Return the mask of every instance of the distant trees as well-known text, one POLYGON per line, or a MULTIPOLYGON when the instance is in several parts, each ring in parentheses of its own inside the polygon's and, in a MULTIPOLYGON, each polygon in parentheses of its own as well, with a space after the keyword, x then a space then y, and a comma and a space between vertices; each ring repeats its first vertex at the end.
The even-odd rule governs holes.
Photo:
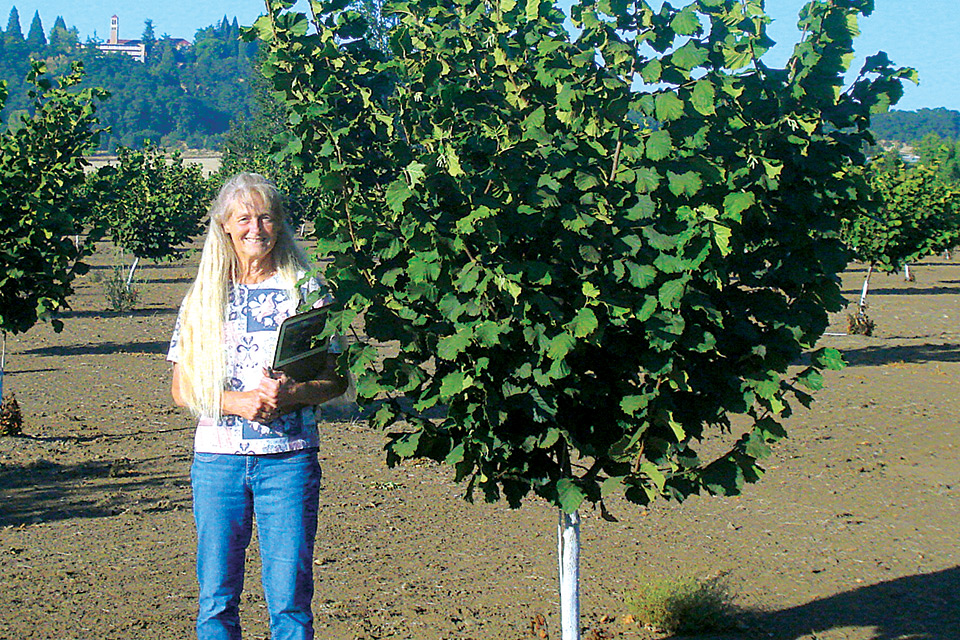
POLYGON ((198 164, 184 163, 179 153, 167 154, 149 145, 142 150, 119 148, 117 165, 103 167, 87 179, 92 186, 91 192, 99 196, 94 222, 103 226, 114 245, 133 256, 126 282, 129 288, 136 266, 141 258, 164 260, 175 257, 177 249, 199 233, 209 197, 209 188, 198 164))
POLYGON ((939 179, 936 166, 911 166, 885 157, 883 162, 876 163, 868 170, 867 178, 874 193, 876 206, 873 211, 859 215, 844 222, 841 232, 844 241, 858 259, 868 264, 856 315, 850 317, 851 332, 870 334, 874 325, 866 315, 866 301, 870 278, 874 270, 888 273, 896 271, 926 256, 951 249, 960 241, 960 188, 946 184, 939 179))
POLYGON ((935 133, 927 133, 914 147, 914 151, 920 158, 919 162, 924 165, 933 167, 938 178, 947 183, 960 183, 960 139, 944 138, 935 133))
POLYGON ((39 12, 35 11, 26 40, 26 44, 29 51, 40 51, 47 46, 47 40, 45 36, 39 12))
POLYGON ((82 46, 76 29, 67 27, 62 17, 58 17, 46 38, 39 13, 35 13, 27 38, 23 36, 19 14, 14 6, 0 41, 0 78, 7 81, 9 96, 3 114, 3 121, 14 122, 31 108, 24 82, 31 58, 45 60, 50 74, 65 73, 72 61, 82 61, 86 69, 84 85, 104 87, 113 96, 100 110, 100 121, 110 129, 100 139, 100 149, 112 151, 121 146, 137 148, 146 142, 166 147, 219 148, 231 122, 249 116, 252 66, 257 44, 240 41, 238 20, 225 18, 219 23, 197 31, 192 46, 165 35, 157 38, 152 20, 146 20, 141 38, 147 49, 146 63, 140 63, 126 55, 100 52, 92 40, 82 46))
POLYGON ((926 134, 933 133, 943 138, 960 139, 960 112, 943 108, 929 109, 924 108, 916 111, 892 111, 882 114, 877 114, 872 120, 871 128, 877 140, 895 141, 905 143, 914 143, 920 141, 926 134))
MULTIPOLYGON (((84 182, 83 156, 96 142, 98 131, 95 115, 95 105, 103 96, 103 92, 95 89, 75 90, 82 76, 79 64, 55 86, 44 76, 45 66, 35 61, 27 78, 31 86, 32 114, 0 131, 0 289, 0 332, 20 333, 29 329, 40 320, 50 319, 58 331, 61 324, 52 316, 67 303, 74 277, 86 270, 81 262, 86 250, 76 247, 71 239, 79 230, 79 222, 91 208, 91 202, 81 197, 79 188, 84 182)), ((0 88, 0 105, 4 95, 0 88)))

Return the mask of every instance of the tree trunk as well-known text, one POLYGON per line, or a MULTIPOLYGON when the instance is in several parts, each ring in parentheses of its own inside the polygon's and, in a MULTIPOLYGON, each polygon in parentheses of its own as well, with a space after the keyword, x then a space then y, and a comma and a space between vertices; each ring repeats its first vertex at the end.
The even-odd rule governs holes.
POLYGON ((2 342, 2 346, 0 346, 0 401, 2 401, 3 395, 3 382, 5 366, 5 346, 6 332, 0 332, 0 342, 2 342))
POLYGON ((579 575, 579 564, 580 548, 579 529, 580 521, 579 514, 576 510, 570 515, 561 510, 558 531, 558 547, 562 640, 580 640, 579 575))
POLYGON ((905 263, 904 268, 904 281, 908 282, 911 281, 910 265, 905 263))
POLYGON ((869 286, 869 282, 873 269, 873 265, 870 265, 864 280, 858 306, 858 313, 862 315, 865 313, 866 305, 866 299, 869 286))
POLYGON ((139 261, 139 257, 135 257, 131 266, 129 270, 128 275, 126 281, 126 289, 129 290, 132 285, 134 273, 138 265, 139 261))

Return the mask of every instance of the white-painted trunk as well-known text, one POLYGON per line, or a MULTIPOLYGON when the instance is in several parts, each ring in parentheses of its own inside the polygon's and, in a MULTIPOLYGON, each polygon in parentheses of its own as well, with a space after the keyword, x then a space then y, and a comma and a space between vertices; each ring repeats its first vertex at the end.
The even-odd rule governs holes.
POLYGON ((5 341, 6 335, 3 331, 0 335, 0 342, 2 342, 2 346, 0 346, 0 401, 3 397, 3 381, 5 366, 5 341))
POLYGON ((562 640, 580 640, 579 574, 579 563, 580 549, 579 530, 580 520, 578 511, 568 514, 561 510, 558 531, 558 549, 562 640))
POLYGON ((126 288, 129 290, 132 284, 133 279, 135 270, 137 268, 139 261, 139 257, 135 257, 131 266, 129 270, 128 275, 126 281, 126 288))
POLYGON ((905 264, 907 265, 904 265, 904 281, 908 281, 907 282, 911 281, 910 267, 909 264, 905 264))
POLYGON ((861 314, 865 311, 866 305, 866 299, 868 291, 870 277, 872 273, 873 267, 872 265, 869 267, 863 283, 859 304, 858 310, 861 314))

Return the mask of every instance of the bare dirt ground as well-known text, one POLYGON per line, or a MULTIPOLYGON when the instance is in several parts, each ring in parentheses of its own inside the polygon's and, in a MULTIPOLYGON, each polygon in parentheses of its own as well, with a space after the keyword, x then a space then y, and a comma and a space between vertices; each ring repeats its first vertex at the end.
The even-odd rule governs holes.
MULTIPOLYGON (((208 176, 218 170, 220 165, 220 154, 213 152, 207 152, 199 150, 188 150, 183 153, 183 159, 186 164, 199 164, 204 176, 208 176)), ((90 171, 98 169, 102 166, 111 164, 116 162, 117 158, 115 155, 103 154, 87 157, 90 171)))
MULTIPOLYGON (((645 510, 624 504, 612 505, 620 523, 605 522, 594 512, 583 513, 581 598, 585 639, 643 640, 660 637, 629 623, 623 597, 644 575, 727 576, 740 605, 753 611, 739 631, 709 637, 715 640, 766 638, 777 640, 960 640, 960 396, 960 264, 933 258, 915 267, 916 283, 893 276, 875 276, 870 313, 879 325, 874 337, 826 335, 824 343, 844 349, 850 367, 829 375, 812 411, 799 408, 788 424, 791 437, 776 449, 765 478, 736 499, 694 498, 682 504, 662 503, 645 510)), ((6 391, 14 391, 26 417, 25 436, 0 439, 0 639, 118 639, 191 638, 194 607, 194 540, 188 472, 194 421, 170 402, 165 352, 178 304, 189 283, 194 264, 142 266, 143 298, 133 313, 119 316, 109 311, 97 274, 107 276, 111 251, 105 248, 92 262, 97 267, 81 279, 61 334, 44 325, 7 341, 6 391)), ((448 469, 426 463, 388 469, 382 460, 383 435, 355 421, 333 420, 323 423, 321 459, 324 471, 314 600, 318 638, 351 639, 523 640, 531 637, 531 618, 544 614, 551 639, 560 636, 556 572, 556 512, 534 499, 515 512, 500 504, 466 504, 448 469)), ((269 638, 254 541, 242 613, 247 638, 269 638)), ((848 298, 856 298, 864 270, 855 266, 843 277, 848 298)), ((838 314, 831 332, 844 333, 847 320, 838 314)))

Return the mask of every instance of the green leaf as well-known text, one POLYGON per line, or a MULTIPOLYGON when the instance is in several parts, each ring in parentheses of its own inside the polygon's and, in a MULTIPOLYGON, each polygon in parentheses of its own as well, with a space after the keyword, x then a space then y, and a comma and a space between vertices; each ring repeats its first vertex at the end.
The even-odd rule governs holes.
POLYGON ((683 115, 684 104, 674 92, 668 91, 657 95, 655 99, 655 115, 657 119, 662 122, 667 122, 678 119, 683 115))
POLYGON ((556 360, 562 359, 573 349, 575 342, 574 337, 566 333, 561 333, 556 336, 549 342, 549 346, 546 354, 549 359, 556 360))
POLYGON ((644 81, 649 84, 654 84, 660 80, 662 72, 662 65, 659 59, 652 59, 644 65, 641 71, 641 76, 644 81))
POLYGON ((691 5, 684 8, 674 16, 670 23, 670 27, 677 35, 686 36, 694 35, 700 31, 702 27, 699 17, 696 12, 694 5, 691 5))
POLYGON ((632 262, 627 262, 627 267, 629 274, 629 280, 632 285, 639 289, 644 289, 652 285, 656 278, 657 271, 652 265, 638 265, 632 262))
POLYGON ((447 455, 444 459, 444 463, 452 466, 463 462, 465 458, 465 448, 463 443, 458 443, 447 455))
POLYGON ((716 91, 712 83, 707 79, 700 79, 694 86, 691 97, 691 103, 696 111, 702 115, 707 116, 715 114, 716 91))
POLYGON ((404 202, 412 196, 413 194, 406 182, 404 180, 398 179, 389 185, 386 191, 386 203, 389 208, 396 213, 402 213, 404 202))
POLYGON ((575 176, 574 182, 578 189, 583 191, 587 191, 600 184, 600 180, 595 175, 581 171, 578 171, 575 176))
POLYGON ((649 159, 655 162, 661 161, 670 155, 673 149, 673 144, 669 132, 665 130, 659 130, 651 133, 646 142, 645 149, 646 154, 649 159))
POLYGON ((725 195, 723 203, 724 211, 724 215, 739 222, 742 218, 741 213, 755 204, 755 195, 751 192, 736 192, 725 195))
POLYGON ((396 455, 401 458, 411 458, 415 456, 418 450, 421 437, 423 432, 418 431, 408 434, 404 434, 394 441, 389 446, 390 450, 396 455))
POLYGON ((405 179, 410 188, 415 187, 422 183, 425 178, 425 171, 426 165, 415 161, 410 163, 404 168, 403 173, 405 179))
POLYGON ((621 400, 620 405, 621 409, 627 414, 631 416, 636 415, 638 411, 646 407, 649 402, 648 398, 644 396, 624 396, 621 400))
POLYGON ((456 371, 443 377, 440 390, 440 396, 442 400, 446 401, 473 385, 474 379, 460 371, 456 371))
POLYGON ((557 481, 557 489, 559 504, 560 508, 566 513, 572 513, 578 510, 580 506, 586 497, 586 495, 580 487, 572 480, 568 478, 562 478, 557 481))
POLYGON ((663 284, 660 289, 658 295, 658 299, 661 307, 666 309, 675 308, 680 300, 686 288, 686 281, 681 278, 670 280, 663 284))
POLYGON ((697 194, 702 185, 702 181, 698 173, 694 171, 689 171, 682 174, 677 174, 668 171, 669 188, 671 192, 678 196, 684 195, 693 196, 697 194))
POLYGON ((574 336, 578 338, 586 337, 598 329, 599 323, 595 313, 591 308, 585 307, 580 310, 577 315, 570 324, 570 328, 574 336))
POLYGON ((527 0, 526 5, 526 17, 528 21, 534 21, 538 19, 540 15, 540 11, 543 0, 527 0))
POLYGON ((834 348, 823 348, 813 354, 813 361, 817 366, 831 370, 841 370, 847 365, 840 351, 834 348))
POLYGON ((691 40, 676 50, 671 57, 671 61, 680 68, 686 70, 690 70, 704 64, 708 59, 708 50, 704 48, 695 40, 691 40))
POLYGON ((823 387, 823 376, 818 370, 811 368, 801 373, 797 378, 798 382, 809 389, 818 390, 823 387))
POLYGON ((722 256, 729 256, 732 251, 731 243, 731 239, 733 235, 733 231, 729 226, 714 222, 710 224, 713 238, 722 256))
POLYGON ((624 489, 624 476, 616 476, 607 478, 602 482, 600 490, 602 498, 607 498, 621 493, 624 489))
POLYGON ((438 342, 437 351, 438 357, 447 360, 455 360, 459 354, 465 350, 469 345, 471 341, 471 332, 468 330, 461 330, 454 334, 442 337, 438 342))

